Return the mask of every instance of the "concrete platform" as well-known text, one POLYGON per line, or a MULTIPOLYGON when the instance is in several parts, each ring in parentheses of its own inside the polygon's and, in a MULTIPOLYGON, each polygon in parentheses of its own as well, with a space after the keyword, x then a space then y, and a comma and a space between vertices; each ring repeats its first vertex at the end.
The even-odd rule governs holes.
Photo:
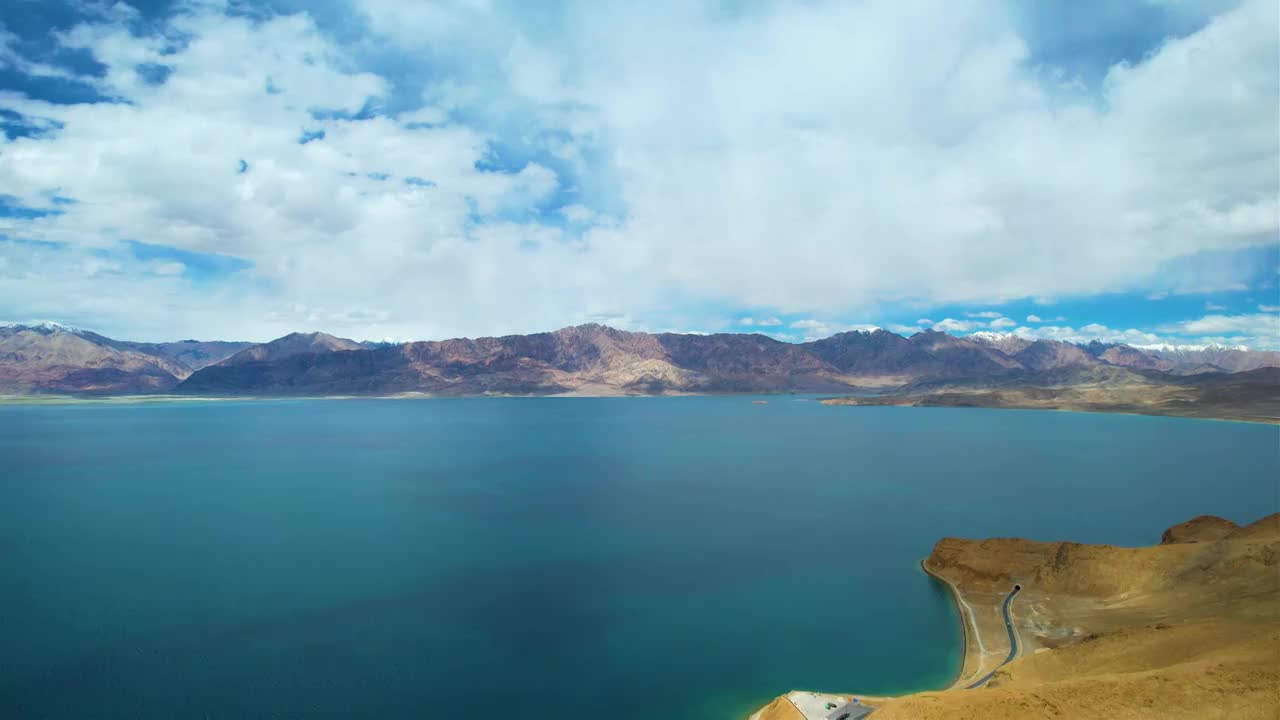
POLYGON ((845 720, 856 720, 865 716, 871 712, 872 708, 857 702, 853 696, 803 691, 793 691, 788 693, 787 698, 807 720, 838 720, 847 713, 845 720))

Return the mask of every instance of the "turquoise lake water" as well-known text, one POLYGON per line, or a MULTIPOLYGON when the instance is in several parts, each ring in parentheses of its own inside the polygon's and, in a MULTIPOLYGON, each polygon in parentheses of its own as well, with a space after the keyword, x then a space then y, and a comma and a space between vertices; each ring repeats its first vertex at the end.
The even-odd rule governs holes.
POLYGON ((943 686, 957 670, 962 632, 949 598, 917 565, 940 536, 1012 536, 1148 545, 1168 526, 1206 512, 1247 523, 1279 507, 1280 431, 1270 426, 1179 419, 975 409, 831 408, 804 399, 694 398, 651 399, 310 400, 0 407, 0 718, 556 718, 735 718, 792 687, 889 693, 943 686))

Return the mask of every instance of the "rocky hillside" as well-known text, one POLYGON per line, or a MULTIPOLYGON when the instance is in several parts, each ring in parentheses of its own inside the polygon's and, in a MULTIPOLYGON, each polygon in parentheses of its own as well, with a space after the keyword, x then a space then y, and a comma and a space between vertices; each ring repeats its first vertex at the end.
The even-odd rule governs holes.
POLYGON ((588 324, 539 334, 403 343, 361 343, 320 333, 294 333, 266 343, 208 342, 141 343, 110 339, 87 331, 46 325, 4 327, 0 340, 26 333, 0 356, 0 393, 134 393, 176 391, 194 394, 229 395, 382 394, 413 392, 440 394, 630 394, 774 392, 921 391, 940 388, 1005 388, 1023 384, 1102 388, 1127 384, 1185 386, 1204 376, 1207 387, 1229 373, 1229 368, 1280 366, 1280 354, 1229 349, 1182 351, 1176 360, 1127 345, 1083 345, 989 333, 960 337, 929 330, 905 337, 887 331, 849 332, 802 344, 785 343, 761 334, 649 334, 588 324))
POLYGON ((318 332, 310 333, 293 333, 266 343, 251 345, 213 364, 225 366, 277 361, 297 355, 366 349, 363 345, 354 341, 318 332))
MULTIPOLYGON (((1049 340, 1029 341, 1001 336, 958 337, 928 330, 907 338, 884 330, 843 333, 821 340, 795 345, 757 334, 680 335, 627 332, 595 324, 529 335, 419 342, 372 348, 327 342, 315 353, 294 339, 288 345, 302 348, 280 356, 256 347, 198 373, 181 384, 178 391, 203 394, 367 394, 414 392, 441 394, 629 394, 775 392, 838 392, 851 389, 960 384, 1001 386, 1034 378, 1055 378, 1059 384, 1097 383, 1109 373, 1151 384, 1179 382, 1152 368, 1161 361, 1137 362, 1131 356, 1143 352, 1123 345, 1097 349, 1049 340), (1125 364, 1111 364, 1104 356, 1109 350, 1125 364)), ((1280 362, 1274 353, 1253 353, 1253 363, 1280 362)))
POLYGON ((244 394, 314 394, 423 392, 443 394, 557 394, 584 390, 604 394, 656 394, 674 392, 817 392, 842 390, 853 386, 853 380, 803 348, 761 335, 727 334, 705 336, 633 333, 594 324, 529 335, 423 342, 361 351, 295 355, 273 361, 219 364, 196 373, 179 387, 180 392, 244 394))
POLYGON ((253 347, 254 343, 229 341, 203 341, 187 339, 179 341, 159 343, 148 343, 116 341, 120 346, 172 361, 186 370, 187 374, 223 360, 247 348, 253 347))
POLYGON ((187 340, 167 343, 145 343, 115 340, 92 332, 52 323, 12 324, 0 326, 0 394, 82 393, 87 394, 128 394, 167 392, 196 370, 224 359, 252 344, 240 342, 187 340))
POLYGON ((0 329, 0 393, 15 394, 30 394, 50 392, 121 393, 167 392, 177 384, 179 374, 187 374, 180 364, 135 350, 119 349, 102 344, 76 333, 52 327, 25 327, 12 326, 0 329))
POLYGON ((1201 348, 1183 348, 1163 346, 1151 348, 1144 348, 1143 352, 1160 362, 1166 363, 1173 372, 1184 374, 1191 374, 1209 371, 1222 371, 1231 373, 1280 366, 1280 353, 1251 351, 1238 348, 1212 346, 1201 348))

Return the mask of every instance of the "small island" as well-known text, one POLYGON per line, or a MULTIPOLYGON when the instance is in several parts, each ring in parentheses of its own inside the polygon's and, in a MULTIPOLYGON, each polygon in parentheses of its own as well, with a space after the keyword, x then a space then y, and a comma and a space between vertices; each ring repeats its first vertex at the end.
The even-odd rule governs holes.
POLYGON ((1277 512, 1244 527, 1214 516, 1202 516, 1167 529, 1158 545, 1136 548, 1004 538, 981 540, 942 538, 921 566, 951 589, 964 627, 965 654, 960 674, 948 689, 890 698, 794 691, 753 714, 751 720, 795 720, 862 717, 871 708, 876 719, 1087 717, 1223 718, 1280 718, 1280 547, 1280 516, 1277 512))

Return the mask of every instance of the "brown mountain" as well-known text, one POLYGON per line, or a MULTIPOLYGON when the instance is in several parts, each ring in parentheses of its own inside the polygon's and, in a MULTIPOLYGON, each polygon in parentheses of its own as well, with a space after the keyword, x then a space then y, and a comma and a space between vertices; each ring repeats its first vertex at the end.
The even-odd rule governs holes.
MULTIPOLYGON (((1115 366, 1166 371, 1171 370, 1175 364, 1165 359, 1126 345, 1110 345, 1103 348, 1096 356, 1101 361, 1115 366)), ((1091 348, 1097 343, 1090 343, 1091 348)))
POLYGON ((13 394, 58 393, 143 393, 168 391, 190 372, 179 363, 135 350, 112 347, 95 341, 93 334, 82 334, 66 327, 45 324, 32 326, 11 326, 0 328, 0 393, 13 394))
POLYGON ((938 363, 934 375, 938 377, 967 377, 1001 375, 1024 367, 1018 361, 1001 351, 987 344, 933 330, 926 330, 910 336, 909 340, 913 345, 931 355, 938 363))
POLYGON ((318 332, 309 333, 293 333, 269 342, 250 346, 216 363, 220 365, 235 365, 259 362, 267 362, 279 360, 296 355, 366 349, 363 345, 354 341, 318 332))
POLYGON ((189 339, 180 341, 156 343, 124 342, 119 343, 123 348, 136 350, 151 355, 167 359, 187 369, 186 374, 223 360, 247 348, 252 347, 255 343, 230 341, 202 341, 189 339))
POLYGON ((1099 364, 1100 361, 1079 346, 1069 343, 1052 340, 1036 340, 1012 356, 1014 359, 1025 368, 1032 370, 1045 370, 1064 367, 1081 367, 1099 364))
POLYGON ((1237 348, 1210 345, 1202 348, 1169 347, 1143 348, 1144 352, 1152 357, 1169 363, 1172 372, 1189 374, 1196 372, 1203 372, 1205 368, 1220 368, 1226 372, 1237 372, 1280 366, 1280 352, 1272 351, 1256 351, 1237 348))
POLYGON ((902 336, 880 329, 871 332, 855 331, 840 333, 828 338, 805 343, 800 346, 845 374, 860 376, 874 376, 917 377, 923 374, 935 373, 943 367, 944 361, 935 356, 928 350, 902 336))
MULTIPOLYGON (((1025 386, 1036 399, 1068 387, 1093 394, 1066 401, 1096 403, 1098 394, 1163 388, 1161 396, 1170 400, 1210 394, 1227 402, 1241 400, 1264 380, 1252 379, 1244 391, 1213 379, 1232 376, 1223 365, 1181 365, 1130 346, 1095 343, 1084 345, 987 333, 962 338, 927 330, 907 338, 884 330, 845 333, 797 345, 756 334, 651 334, 588 324, 539 334, 403 343, 361 343, 320 333, 296 333, 262 344, 193 341, 144 343, 115 340, 86 331, 45 324, 30 326, 0 326, 0 393, 164 393, 180 383, 179 392, 218 395, 388 394, 410 392, 441 394, 610 394, 832 392, 896 389, 909 396, 963 390, 968 403, 979 389, 1001 391, 1001 402, 1011 402, 1009 392, 1025 386)), ((1232 367, 1280 365, 1280 355, 1219 348, 1211 351, 1179 351, 1184 362, 1216 359, 1232 367)))
POLYGON ((211 394, 375 394, 414 392, 438 394, 631 394, 773 392, 839 392, 868 387, 910 387, 915 393, 949 387, 1006 388, 1029 383, 1052 388, 1087 386, 1097 393, 1109 388, 1168 384, 1159 371, 1113 366, 1081 346, 1057 341, 1002 343, 1017 352, 1011 355, 994 346, 1001 338, 964 338, 928 330, 906 338, 886 331, 842 333, 827 339, 794 345, 756 334, 681 335, 628 332, 598 325, 582 325, 548 333, 407 343, 402 345, 360 349, 314 336, 292 336, 248 351, 196 373, 181 384, 180 392, 211 394), (274 345, 290 351, 273 355, 264 349, 274 345))
POLYGON ((584 325, 546 333, 486 338, 420 342, 356 352, 300 353, 272 361, 226 362, 199 371, 181 385, 180 391, 198 393, 265 394, 426 392, 444 394, 551 394, 581 391, 628 394, 652 394, 678 392, 817 392, 847 389, 852 385, 838 370, 800 347, 759 335, 725 334, 709 336, 626 332, 598 325, 584 325))

